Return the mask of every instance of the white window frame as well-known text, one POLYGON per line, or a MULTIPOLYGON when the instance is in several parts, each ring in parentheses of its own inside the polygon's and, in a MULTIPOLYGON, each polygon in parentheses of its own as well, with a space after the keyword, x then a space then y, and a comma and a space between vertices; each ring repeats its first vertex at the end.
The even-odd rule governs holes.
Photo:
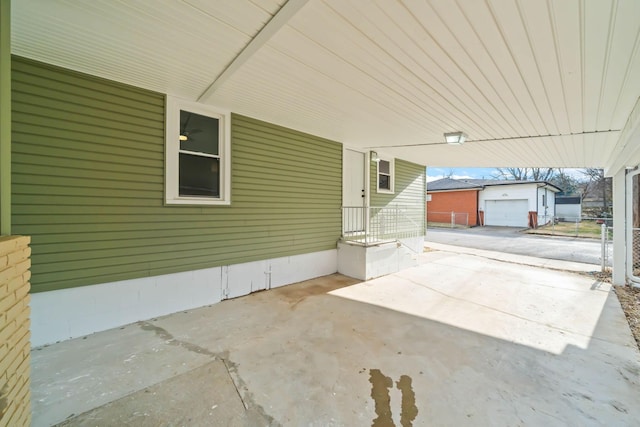
POLYGON ((167 96, 166 100, 165 123, 165 203, 169 205, 227 205, 231 203, 230 142, 230 111, 211 106, 167 96), (179 196, 179 183, 180 113, 181 109, 187 111, 219 120, 219 145, 218 149, 220 160, 220 196, 216 198, 212 197, 192 196, 179 196))
POLYGON ((394 194, 394 187, 395 181, 394 177, 395 173, 395 159, 391 158, 380 157, 380 161, 376 162, 377 163, 376 170, 377 168, 376 175, 376 185, 377 193, 394 194), (380 174, 380 165, 381 161, 387 161, 389 164, 390 186, 390 189, 380 188, 380 182, 379 178, 380 174))

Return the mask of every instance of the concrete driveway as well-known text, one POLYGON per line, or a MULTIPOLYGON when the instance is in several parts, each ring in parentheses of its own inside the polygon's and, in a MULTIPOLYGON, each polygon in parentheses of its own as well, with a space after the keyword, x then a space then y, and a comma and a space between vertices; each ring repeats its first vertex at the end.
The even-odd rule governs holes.
POLYGON ((135 324, 32 351, 33 426, 61 423, 72 426, 173 425, 215 426, 270 425, 297 426, 504 426, 527 425, 632 426, 640 419, 640 356, 616 297, 607 286, 588 276, 499 261, 479 256, 443 251, 425 252, 422 265, 392 275, 361 283, 338 274, 228 301, 216 305, 135 324))
POLYGON ((447 244, 522 255, 590 264, 600 265, 601 255, 601 244, 598 239, 580 238, 556 236, 543 236, 526 234, 522 232, 524 228, 486 226, 463 229, 450 229, 428 228, 425 241, 430 242, 447 244))

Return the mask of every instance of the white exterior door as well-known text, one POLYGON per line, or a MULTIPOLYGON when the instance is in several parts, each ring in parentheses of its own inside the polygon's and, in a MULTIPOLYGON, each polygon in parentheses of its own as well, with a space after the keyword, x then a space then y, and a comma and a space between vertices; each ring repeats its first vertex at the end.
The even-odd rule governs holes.
POLYGON ((502 226, 517 226, 528 227, 528 219, 529 205, 527 199, 523 199, 519 200, 485 200, 485 225, 502 226))
POLYGON ((348 233, 364 231, 365 205, 365 153, 358 152, 346 149, 343 176, 344 181, 343 186, 343 232, 348 233))

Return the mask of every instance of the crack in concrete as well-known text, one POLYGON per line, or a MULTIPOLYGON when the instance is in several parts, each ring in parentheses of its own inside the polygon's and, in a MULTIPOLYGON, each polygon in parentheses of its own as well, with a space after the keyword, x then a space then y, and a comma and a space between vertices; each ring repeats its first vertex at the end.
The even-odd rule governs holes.
POLYGON ((242 396, 234 378, 230 371, 229 364, 228 364, 226 359, 222 358, 221 360, 224 365, 228 375, 232 383, 233 384, 237 394, 246 411, 248 410, 248 406, 242 396))
POLYGON ((177 339, 165 329, 146 321, 142 321, 137 323, 143 330, 155 333, 160 338, 168 345, 183 348, 188 351, 209 356, 222 362, 241 402, 245 410, 250 425, 264 425, 272 427, 279 427, 280 425, 273 417, 267 414, 262 406, 254 402, 252 395, 237 372, 237 365, 229 359, 228 352, 215 353, 207 349, 186 341, 177 339))
POLYGON ((448 298, 474 305, 512 317, 546 327, 564 333, 569 333, 577 336, 610 344, 622 347, 627 347, 621 344, 598 337, 584 334, 579 332, 566 329, 546 323, 540 322, 534 319, 532 319, 502 310, 494 307, 451 295, 423 283, 418 282, 405 276, 397 274, 398 277, 416 285, 432 291, 448 298))
POLYGON ((189 351, 194 352, 199 354, 203 354, 215 358, 216 354, 204 348, 194 344, 184 341, 177 339, 165 329, 145 321, 138 322, 142 330, 154 332, 157 336, 164 340, 166 344, 183 348, 189 351))
POLYGON ((229 359, 227 352, 224 352, 219 358, 222 360, 241 401, 245 408, 249 424, 247 425, 265 425, 271 427, 281 427, 281 424, 276 421, 273 417, 266 413, 263 407, 255 402, 252 395, 247 386, 238 373, 238 367, 233 361, 229 359))
MULTIPOLYGON (((494 256, 462 251, 458 252, 457 251, 433 248, 429 247, 430 250, 454 254, 472 256, 478 258, 482 258, 504 263, 525 266, 541 268, 554 271, 578 274, 584 275, 592 273, 589 272, 557 267, 549 264, 544 263, 526 262, 522 260, 517 261, 515 260, 508 260, 494 256)), ((575 261, 554 260, 549 258, 538 258, 545 260, 579 264, 592 265, 595 267, 600 267, 594 264, 588 264, 575 261)), ((505 252, 505 254, 518 256, 536 258, 529 255, 510 254, 505 252)), ((460 268, 460 265, 455 267, 460 268)))

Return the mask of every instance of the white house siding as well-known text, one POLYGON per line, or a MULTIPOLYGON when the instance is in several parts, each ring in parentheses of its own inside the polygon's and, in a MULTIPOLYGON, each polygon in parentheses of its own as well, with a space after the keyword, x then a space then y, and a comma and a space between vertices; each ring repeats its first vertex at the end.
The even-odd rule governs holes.
POLYGON ((577 219, 581 218, 582 213, 580 204, 556 204, 556 211, 555 216, 559 218, 560 220, 573 221, 577 219))
MULTIPOLYGON (((537 192, 538 192, 538 202, 537 206, 538 218, 538 225, 542 225, 552 220, 552 217, 555 216, 555 211, 556 207, 555 200, 555 192, 551 188, 545 187, 540 187, 537 192), (544 202, 545 196, 546 194, 546 207, 544 202)), ((535 208, 531 210, 536 210, 535 208)))

